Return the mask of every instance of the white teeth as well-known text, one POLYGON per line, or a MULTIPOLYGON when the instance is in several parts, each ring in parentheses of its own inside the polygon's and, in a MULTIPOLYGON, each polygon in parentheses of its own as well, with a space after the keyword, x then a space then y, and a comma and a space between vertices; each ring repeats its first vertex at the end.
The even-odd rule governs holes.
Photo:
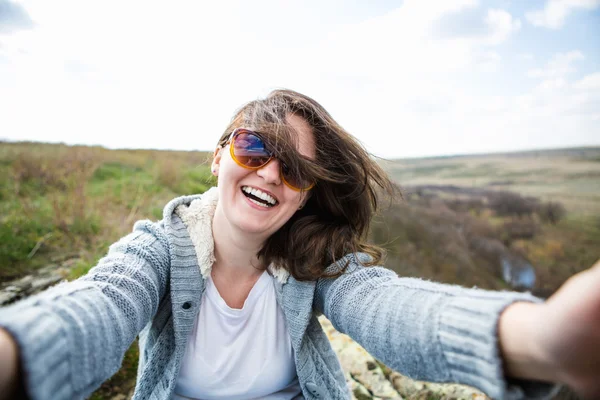
MULTIPOLYGON (((261 191, 261 190, 255 188, 251 188, 247 186, 243 186, 242 190, 247 193, 257 197, 268 202, 269 204, 274 205, 276 204, 276 200, 273 197, 266 193, 261 191)), ((267 207, 267 206, 259 202, 249 199, 258 204, 260 204, 259 203, 264 206, 267 207)))
POLYGON ((248 199, 255 204, 256 204, 263 207, 268 208, 269 206, 265 204, 251 198, 248 199))

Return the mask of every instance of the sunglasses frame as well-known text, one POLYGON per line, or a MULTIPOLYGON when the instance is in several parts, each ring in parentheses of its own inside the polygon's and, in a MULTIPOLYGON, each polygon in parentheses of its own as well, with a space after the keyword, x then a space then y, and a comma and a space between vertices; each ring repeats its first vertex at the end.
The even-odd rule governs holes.
MULTIPOLYGON (((257 170, 264 167, 277 157, 274 157, 271 153, 265 146, 265 150, 269 153, 269 159, 263 164, 259 166, 255 167, 251 167, 246 165, 239 161, 235 154, 234 149, 235 146, 234 143, 235 138, 242 132, 248 133, 256 136, 266 145, 265 141, 260 134, 256 132, 249 129, 243 128, 234 129, 225 145, 229 145, 231 158, 240 166, 246 169, 253 170, 257 170)), ((298 192, 306 192, 312 189, 316 185, 313 183, 307 188, 298 188, 293 185, 286 180, 283 173, 283 163, 279 160, 280 167, 279 169, 280 177, 283 182, 287 186, 291 189, 298 192)))

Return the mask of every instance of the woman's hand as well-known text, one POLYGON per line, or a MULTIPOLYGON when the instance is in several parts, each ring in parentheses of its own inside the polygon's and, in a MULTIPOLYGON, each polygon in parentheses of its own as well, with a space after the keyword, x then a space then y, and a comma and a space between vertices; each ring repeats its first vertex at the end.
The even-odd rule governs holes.
POLYGON ((556 368, 560 381, 568 385, 582 396, 591 399, 600 399, 600 260, 590 269, 582 272, 572 277, 545 303, 540 318, 540 328, 538 333, 541 346, 546 349, 548 359, 556 368))
POLYGON ((4 329, 0 328, 0 399, 11 399, 20 386, 19 363, 18 346, 10 334, 4 329))
POLYGON ((505 362, 505 371, 509 376, 558 382, 566 384, 586 399, 600 399, 600 260, 593 267, 572 277, 551 297, 544 304, 516 303, 507 308, 500 318, 499 329, 500 343, 505 362))

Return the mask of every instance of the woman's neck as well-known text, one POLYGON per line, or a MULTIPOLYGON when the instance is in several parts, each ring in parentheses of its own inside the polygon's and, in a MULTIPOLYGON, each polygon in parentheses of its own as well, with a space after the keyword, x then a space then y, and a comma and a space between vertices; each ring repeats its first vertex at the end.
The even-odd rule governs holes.
POLYGON ((262 262, 257 256, 257 254, 264 244, 264 240, 256 235, 251 235, 241 232, 233 227, 227 220, 221 210, 217 207, 213 220, 212 229, 214 244, 214 255, 216 260, 213 266, 213 270, 219 269, 219 274, 229 277, 232 280, 244 280, 251 279, 262 273, 262 262))

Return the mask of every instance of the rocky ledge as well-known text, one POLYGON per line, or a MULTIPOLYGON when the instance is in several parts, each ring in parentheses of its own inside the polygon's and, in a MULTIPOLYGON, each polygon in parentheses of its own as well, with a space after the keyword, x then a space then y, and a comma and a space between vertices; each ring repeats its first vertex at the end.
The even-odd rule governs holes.
POLYGON ((0 283, 0 306, 4 306, 42 291, 64 280, 68 277, 71 268, 77 260, 69 260, 59 265, 49 265, 36 271, 35 274, 27 275, 19 279, 4 283, 0 283))
POLYGON ((375 359, 363 348, 346 335, 339 333, 325 317, 321 316, 319 320, 331 343, 334 350, 339 358, 354 400, 401 399, 446 400, 456 399, 489 400, 486 395, 474 388, 462 385, 452 384, 438 384, 413 380, 389 369, 375 359))

